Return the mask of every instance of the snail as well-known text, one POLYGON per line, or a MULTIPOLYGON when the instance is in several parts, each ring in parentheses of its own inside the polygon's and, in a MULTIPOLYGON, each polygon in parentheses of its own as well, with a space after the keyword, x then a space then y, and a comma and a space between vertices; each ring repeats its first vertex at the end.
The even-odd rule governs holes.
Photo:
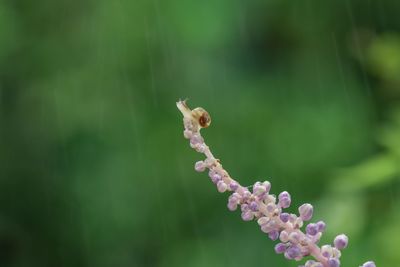
POLYGON ((200 107, 198 107, 192 110, 187 106, 186 101, 187 100, 181 100, 177 102, 177 106, 184 116, 186 118, 190 119, 194 122, 201 128, 208 128, 211 123, 211 118, 208 112, 204 109, 200 107))
POLYGON ((196 120, 201 127, 204 128, 208 128, 211 123, 211 118, 208 112, 202 108, 200 107, 196 107, 198 108, 193 109, 191 113, 194 120, 196 120))

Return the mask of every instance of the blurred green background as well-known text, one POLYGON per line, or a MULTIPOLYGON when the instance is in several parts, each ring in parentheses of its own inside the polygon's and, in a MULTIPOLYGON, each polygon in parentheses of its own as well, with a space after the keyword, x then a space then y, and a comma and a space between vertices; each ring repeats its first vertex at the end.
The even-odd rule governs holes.
POLYGON ((203 1, 159 0, 0 0, 0 266, 61 266, 122 266, 190 267, 211 266, 298 266, 273 253, 274 244, 259 229, 258 224, 242 222, 238 212, 232 213, 226 209, 227 195, 218 194, 206 175, 194 172, 193 164, 202 157, 191 149, 182 135, 182 118, 175 106, 177 99, 188 97, 190 107, 202 106, 209 111, 213 119, 212 127, 204 131, 206 140, 228 171, 245 186, 260 180, 270 180, 274 194, 284 190, 291 192, 294 204, 291 211, 306 201, 315 205, 315 220, 324 219, 329 227, 321 242, 330 244, 337 233, 347 233, 351 243, 343 253, 342 266, 357 266, 369 259, 374 259, 379 267, 398 266, 400 234, 400 30, 400 1, 390 0, 299 0, 207 0, 203 1))

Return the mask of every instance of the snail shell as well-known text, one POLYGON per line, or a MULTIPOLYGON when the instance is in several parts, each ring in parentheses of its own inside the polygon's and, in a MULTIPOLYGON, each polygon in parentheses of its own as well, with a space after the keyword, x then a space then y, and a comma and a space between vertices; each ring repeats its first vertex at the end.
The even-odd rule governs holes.
POLYGON ((207 128, 211 123, 211 118, 208 112, 202 108, 200 107, 199 107, 192 110, 192 115, 193 119, 195 119, 202 128, 207 128))

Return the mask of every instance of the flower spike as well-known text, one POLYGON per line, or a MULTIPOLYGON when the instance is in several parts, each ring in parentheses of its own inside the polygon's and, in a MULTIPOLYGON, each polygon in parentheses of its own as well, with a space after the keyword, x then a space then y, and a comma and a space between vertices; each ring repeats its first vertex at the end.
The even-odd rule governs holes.
MULTIPOLYGON (((217 188, 220 193, 227 192, 232 193, 229 197, 227 206, 229 210, 234 211, 239 207, 241 211, 241 216, 244 221, 256 220, 260 227, 262 232, 266 233, 271 240, 279 240, 280 242, 275 247, 276 254, 283 254, 287 259, 299 261, 308 256, 313 257, 298 267, 340 267, 341 250, 347 247, 348 243, 348 237, 343 234, 338 235, 334 240, 333 245, 324 245, 320 247, 317 245, 326 226, 322 220, 315 223, 309 223, 305 228, 305 233, 301 229, 305 221, 311 220, 313 213, 313 205, 306 203, 299 207, 299 215, 284 212, 283 209, 288 208, 291 204, 291 197, 289 193, 285 191, 279 194, 278 199, 273 195, 269 194, 271 185, 268 181, 260 182, 256 182, 252 187, 251 191, 234 180, 224 168, 219 160, 215 158, 200 133, 201 129, 210 126, 211 118, 208 112, 202 108, 196 108, 192 110, 188 107, 186 100, 181 100, 175 103, 183 115, 184 131, 184 137, 190 141, 190 146, 198 152, 204 154, 206 158, 204 160, 196 162, 194 167, 196 171, 203 172, 208 169, 208 175, 217 188)), ((376 267, 375 262, 369 261, 359 267, 376 267)))

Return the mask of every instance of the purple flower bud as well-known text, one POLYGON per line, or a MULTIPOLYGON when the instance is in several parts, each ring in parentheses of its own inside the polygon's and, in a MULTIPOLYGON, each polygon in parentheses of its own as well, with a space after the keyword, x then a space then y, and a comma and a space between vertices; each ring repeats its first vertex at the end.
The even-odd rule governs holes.
POLYGON ((276 203, 276 199, 275 195, 266 194, 264 200, 265 198, 265 203, 276 203))
POLYGON ((263 198, 267 193, 267 191, 266 186, 265 186, 259 182, 256 182, 253 186, 253 193, 256 197, 261 198, 263 198))
POLYGON ((305 267, 324 267, 322 264, 322 263, 314 261, 315 260, 308 260, 307 262, 306 260, 305 267))
POLYGON ((275 211, 276 207, 276 205, 272 203, 268 203, 266 206, 266 208, 267 212, 272 213, 275 211))
POLYGON ((244 212, 249 211, 249 207, 248 204, 242 204, 241 207, 241 211, 244 212))
POLYGON ((283 242, 285 243, 289 241, 289 233, 288 235, 287 231, 283 230, 284 231, 281 231, 279 239, 283 242))
POLYGON ((269 181, 264 181, 262 184, 266 189, 267 192, 269 192, 271 188, 271 185, 269 181))
POLYGON ((237 206, 240 200, 240 196, 241 197, 238 193, 234 193, 229 197, 228 201, 228 205, 227 205, 229 210, 233 211, 237 209, 237 206))
POLYGON ((232 202, 230 200, 227 205, 228 209, 231 211, 235 211, 237 208, 238 204, 236 202, 232 202))
POLYGON ((210 180, 215 184, 217 184, 219 180, 221 180, 222 177, 217 172, 213 170, 211 170, 208 172, 208 176, 212 179, 210 180))
POLYGON ((306 204, 301 205, 298 210, 299 210, 300 218, 302 218, 303 221, 308 221, 312 218, 313 212, 313 206, 310 204, 306 203, 306 204))
POLYGON ((327 258, 331 258, 333 255, 333 251, 331 246, 329 245, 323 245, 321 248, 321 252, 324 257, 327 258))
POLYGON ((244 201, 246 201, 251 198, 252 194, 247 190, 246 190, 242 193, 242 197, 244 201))
POLYGON ((218 180, 217 187, 218 191, 221 193, 225 192, 227 189, 227 185, 224 181, 220 180, 219 182, 218 180))
POLYGON ((294 244, 299 242, 300 237, 298 233, 296 232, 292 232, 288 235, 290 236, 288 237, 290 242, 294 243, 294 244))
POLYGON ((280 216, 281 221, 285 223, 289 221, 290 215, 287 213, 281 213, 280 216))
POLYGON ((260 217, 257 221, 257 223, 261 226, 269 222, 270 218, 268 217, 260 217))
POLYGON ((244 211, 246 212, 242 212, 241 216, 244 221, 251 221, 254 217, 254 216, 253 212, 249 211, 244 211))
POLYGON ((290 198, 290 194, 286 191, 284 191, 280 193, 278 197, 279 199, 282 198, 290 198))
POLYGON ((308 224, 306 228, 306 232, 308 235, 315 236, 318 232, 318 226, 315 224, 313 223, 309 223, 311 224, 308 224))
POLYGON ((253 188, 253 192, 255 192, 261 185, 262 184, 258 181, 256 182, 255 182, 252 188, 253 188))
POLYGON ((238 183, 233 181, 231 182, 230 182, 229 186, 232 191, 236 191, 238 188, 238 183))
POLYGON ((375 263, 373 261, 369 261, 365 263, 361 266, 364 267, 376 267, 375 263))
POLYGON ((284 254, 287 259, 293 259, 298 257, 302 254, 301 253, 300 249, 296 246, 292 246, 288 248, 285 252, 285 254, 284 254))
POLYGON ((268 196, 267 193, 263 193, 265 194, 257 195, 256 194, 256 198, 258 201, 262 201, 263 202, 267 197, 268 196))
POLYGON ((288 208, 290 206, 291 202, 291 198, 289 193, 285 191, 281 192, 283 193, 280 193, 278 197, 279 201, 279 205, 283 208, 288 208))
POLYGON ((262 225, 261 226, 261 230, 266 233, 268 233, 274 230, 277 230, 278 229, 275 220, 271 219, 268 222, 262 225))
POLYGON ((216 184, 221 181, 222 178, 220 177, 222 176, 217 173, 213 173, 213 175, 211 177, 212 182, 215 184, 216 184))
POLYGON ((277 243, 279 244, 275 245, 275 251, 277 254, 281 254, 285 252, 287 248, 287 245, 283 243, 277 243))
POLYGON ((230 195, 228 199, 229 199, 229 201, 237 202, 238 203, 241 198, 240 194, 239 194, 235 192, 236 193, 232 193, 234 194, 230 195))
POLYGON ((320 232, 321 232, 325 231, 326 227, 326 226, 325 222, 321 221, 319 221, 315 224, 317 224, 318 230, 320 232))
POLYGON ((346 235, 342 234, 341 234, 337 236, 336 237, 334 240, 334 245, 337 249, 341 250, 347 247, 348 243, 348 237, 346 235))
POLYGON ((256 201, 252 201, 249 206, 250 210, 255 211, 253 212, 258 211, 258 203, 256 201))
POLYGON ((278 239, 279 235, 279 232, 277 230, 273 230, 269 232, 268 235, 270 239, 274 241, 278 239))
POLYGON ((195 169, 197 172, 201 172, 205 171, 206 167, 206 164, 202 161, 197 161, 195 164, 195 169))
POLYGON ((258 186, 262 186, 262 183, 260 181, 256 181, 253 185, 253 189, 258 186))
POLYGON ((340 265, 340 261, 338 259, 334 258, 330 258, 328 261, 328 266, 331 267, 339 267, 340 265))

